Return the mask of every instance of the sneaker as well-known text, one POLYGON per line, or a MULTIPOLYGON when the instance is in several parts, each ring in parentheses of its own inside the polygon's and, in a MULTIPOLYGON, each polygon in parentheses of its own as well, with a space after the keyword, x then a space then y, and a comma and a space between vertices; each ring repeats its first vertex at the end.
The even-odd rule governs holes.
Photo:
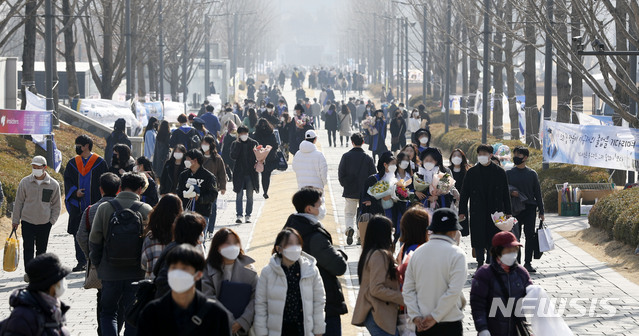
POLYGON ((250 216, 246 216, 245 219, 245 223, 251 223, 250 216))
POLYGON ((86 269, 86 264, 82 265, 81 264, 77 264, 72 270, 74 272, 78 272, 87 270, 86 269))
POLYGON ((269 195, 267 194, 263 194, 264 199, 269 199, 269 195))
POLYGON ((206 240, 207 238, 207 240, 211 240, 213 238, 214 234, 214 232, 210 231, 211 232, 207 232, 206 240))
POLYGON ((243 222, 242 217, 243 216, 237 216, 237 218, 235 222, 237 224, 241 224, 243 222))
POLYGON ((536 273, 537 271, 536 269, 532 267, 530 263, 526 263, 524 266, 525 269, 530 273, 536 273))
POLYGON ((347 243, 348 245, 352 245, 353 241, 354 229, 351 227, 349 227, 346 231, 346 233, 345 233, 347 237, 347 243))

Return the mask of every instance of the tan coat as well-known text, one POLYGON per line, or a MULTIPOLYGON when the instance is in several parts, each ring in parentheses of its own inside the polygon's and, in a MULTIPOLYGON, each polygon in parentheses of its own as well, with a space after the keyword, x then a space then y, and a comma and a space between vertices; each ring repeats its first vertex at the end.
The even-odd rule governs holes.
POLYGON ((388 263, 390 259, 386 256, 379 249, 371 253, 364 267, 362 274, 359 293, 353 314, 352 325, 363 326, 368 315, 371 310, 375 322, 381 329, 390 334, 395 334, 397 326, 398 310, 399 306, 404 304, 402 294, 399 288, 399 283, 397 279, 393 280, 388 277, 388 263))

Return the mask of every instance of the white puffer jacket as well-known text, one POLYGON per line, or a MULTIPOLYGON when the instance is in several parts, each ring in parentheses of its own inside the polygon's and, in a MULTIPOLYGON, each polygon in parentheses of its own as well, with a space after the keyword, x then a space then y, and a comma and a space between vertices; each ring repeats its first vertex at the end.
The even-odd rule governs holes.
MULTIPOLYGON (((255 296, 255 307, 254 330, 257 336, 281 336, 283 319, 287 290, 287 281, 285 273, 281 266, 281 258, 273 254, 268 265, 262 271, 257 286, 255 296)), ((325 303, 325 293, 323 284, 315 259, 303 252, 299 260, 301 273, 300 287, 304 318, 304 335, 309 336, 325 333, 325 317, 324 313, 325 303)))
POLYGON ((305 140, 300 143, 299 150, 295 155, 293 161, 293 169, 296 174, 299 189, 307 186, 311 186, 319 188, 323 190, 326 185, 328 185, 328 167, 327 162, 323 154, 317 149, 316 145, 308 141, 305 140))

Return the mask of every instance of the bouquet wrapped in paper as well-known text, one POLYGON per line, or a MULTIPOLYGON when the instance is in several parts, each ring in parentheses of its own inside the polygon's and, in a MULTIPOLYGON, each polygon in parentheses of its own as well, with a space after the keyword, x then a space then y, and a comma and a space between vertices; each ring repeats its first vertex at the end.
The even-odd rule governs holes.
POLYGON ((311 117, 306 115, 306 114, 301 115, 303 116, 297 117, 296 115, 295 120, 297 128, 303 129, 304 128, 309 125, 312 125, 312 119, 311 117))
POLYGON ((429 188, 430 184, 426 182, 416 173, 413 176, 413 184, 415 191, 423 192, 429 188))
POLYGON ((264 163, 272 148, 273 147, 269 145, 265 146, 260 145, 255 147, 254 148, 253 150, 256 157, 256 159, 255 168, 256 172, 260 173, 264 171, 264 163))
POLYGON ((511 231, 513 227, 517 222, 516 218, 512 217, 511 217, 507 219, 504 213, 502 212, 496 212, 491 215, 491 217, 496 226, 502 231, 506 231, 510 232, 511 231))
POLYGON ((396 183, 395 194, 399 201, 406 202, 411 201, 411 194, 409 190, 408 191, 408 186, 412 183, 412 179, 407 179, 409 180, 405 181, 402 179, 396 183))
POLYGON ((377 183, 368 189, 367 193, 371 196, 381 201, 383 209, 390 209, 393 205, 394 188, 386 181, 378 181, 377 183))
POLYGON ((455 181, 450 174, 441 172, 433 176, 432 183, 430 186, 430 190, 432 195, 444 195, 450 193, 453 189, 455 185, 455 181))

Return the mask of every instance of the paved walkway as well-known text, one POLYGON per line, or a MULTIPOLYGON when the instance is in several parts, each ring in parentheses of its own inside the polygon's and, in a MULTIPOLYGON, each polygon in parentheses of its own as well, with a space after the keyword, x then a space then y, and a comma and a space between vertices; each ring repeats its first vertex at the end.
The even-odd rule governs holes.
MULTIPOLYGON (((585 313, 573 316, 579 313, 579 307, 567 305, 564 315, 567 322, 576 335, 639 335, 639 287, 557 234, 553 234, 557 248, 534 263, 539 272, 532 277, 535 284, 542 285, 548 292, 550 296, 559 300, 582 299, 578 304, 585 313), (617 311, 612 317, 601 317, 609 312, 598 304, 590 306, 591 302, 585 299, 610 299, 609 304, 617 311)), ((235 225, 235 193, 231 191, 221 198, 227 201, 226 207, 218 209, 218 227, 227 226, 236 230, 241 237, 245 250, 256 259, 256 269, 261 270, 268 260, 276 233, 281 229, 287 216, 294 211, 290 199, 296 188, 295 175, 290 171, 274 174, 269 199, 265 201, 260 194, 255 196, 255 223, 235 225)), ((319 130, 320 145, 328 160, 330 184, 326 196, 328 211, 325 223, 334 236, 335 243, 341 246, 349 256, 349 272, 342 278, 350 312, 354 307, 358 287, 356 272, 360 246, 344 246, 344 200, 341 196, 342 189, 337 180, 337 169, 340 158, 350 148, 340 147, 329 147, 325 131, 319 130)), ((82 288, 84 273, 75 273, 69 276, 69 289, 62 299, 72 307, 67 316, 69 326, 73 335, 95 335, 96 322, 95 313, 95 290, 86 290, 82 288)), ((67 218, 64 214, 52 229, 48 251, 58 254, 66 266, 75 266, 72 237, 66 233, 67 218)), ((0 319, 6 318, 10 312, 7 304, 10 293, 15 289, 26 286, 22 279, 24 271, 21 265, 17 272, 8 273, 0 270, 0 319)), ((548 215, 546 220, 550 228, 556 231, 578 230, 588 227, 585 218, 560 217, 548 215)), ((461 247, 467 252, 469 267, 468 279, 464 293, 468 299, 472 274, 477 266, 471 255, 470 242, 467 237, 462 239, 461 247)), ((345 335, 367 334, 365 329, 350 326, 350 316, 343 316, 342 323, 345 335)), ((467 336, 476 334, 470 314, 470 307, 466 307, 464 325, 467 336)), ((287 92, 287 98, 293 93, 287 92)))

